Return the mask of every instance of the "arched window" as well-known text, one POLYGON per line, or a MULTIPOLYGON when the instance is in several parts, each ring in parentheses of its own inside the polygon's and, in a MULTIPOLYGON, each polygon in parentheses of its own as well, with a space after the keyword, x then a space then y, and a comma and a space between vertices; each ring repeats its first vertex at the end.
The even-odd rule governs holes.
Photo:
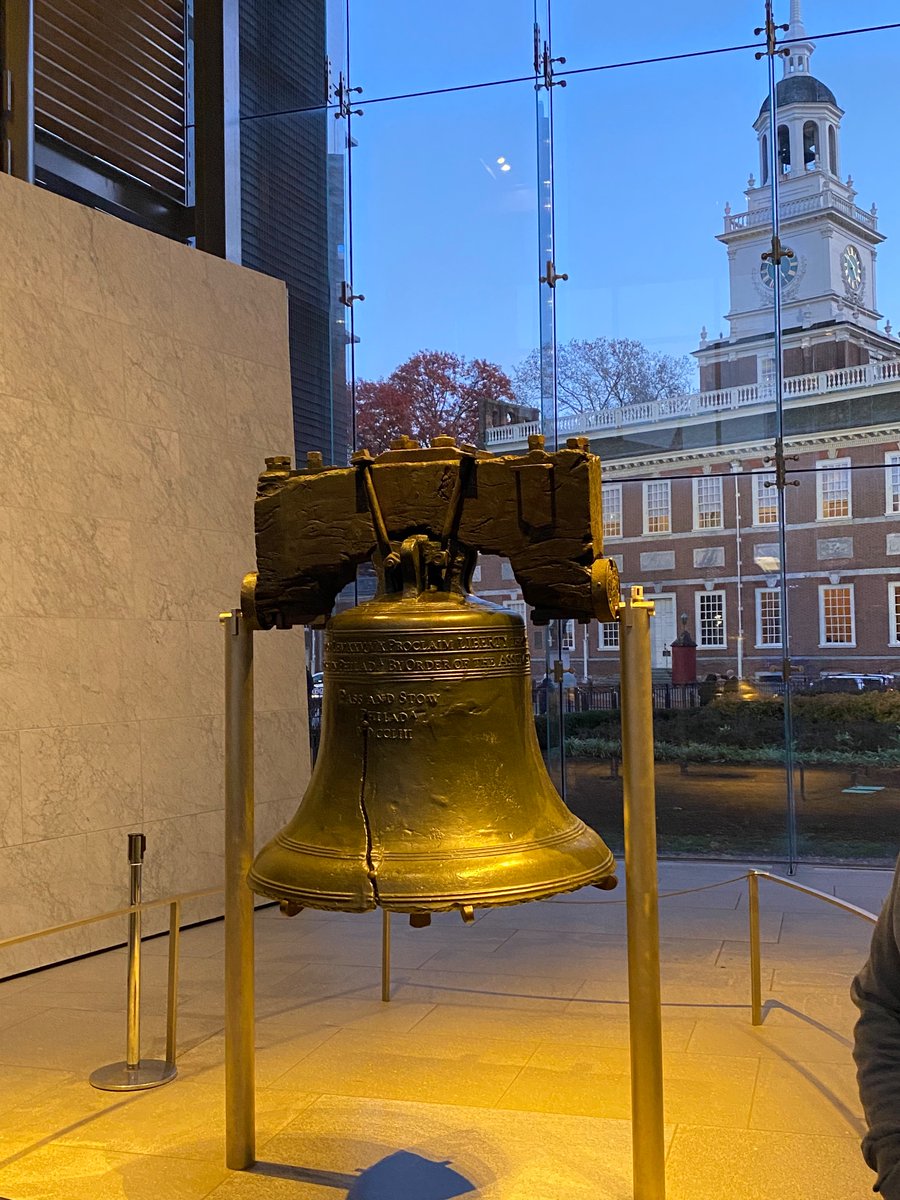
POLYGON ((778 159, 782 174, 790 173, 791 164, 790 135, 788 126, 780 125, 777 130, 778 152, 778 159))
POLYGON ((768 137, 764 133, 761 140, 761 184, 765 185, 768 180, 769 169, 768 152, 768 137))
POLYGON ((832 174, 838 176, 836 133, 834 125, 828 125, 828 132, 829 164, 829 169, 832 174))
POLYGON ((819 138, 817 122, 811 121, 805 121, 803 128, 803 157, 804 169, 813 170, 819 166, 819 138))

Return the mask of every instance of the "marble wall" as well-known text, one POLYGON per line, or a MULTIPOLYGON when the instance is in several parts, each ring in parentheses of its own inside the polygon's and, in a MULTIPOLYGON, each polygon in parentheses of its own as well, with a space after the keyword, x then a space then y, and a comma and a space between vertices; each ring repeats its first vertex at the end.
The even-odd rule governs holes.
MULTIPOLYGON (((0 730, 0 939, 127 905, 127 832, 146 833, 145 898, 221 884, 223 863, 223 641, 217 613, 237 605, 241 576, 254 565, 252 510, 255 484, 266 455, 292 451, 286 296, 280 282, 161 238, 0 174, 0 730)), ((309 772, 303 639, 300 631, 257 634, 257 830, 267 838, 295 808, 309 772)), ((122 921, 90 927, 0 951, 0 976, 123 940, 122 921)), ((187 921, 222 912, 220 897, 186 906, 187 921)))

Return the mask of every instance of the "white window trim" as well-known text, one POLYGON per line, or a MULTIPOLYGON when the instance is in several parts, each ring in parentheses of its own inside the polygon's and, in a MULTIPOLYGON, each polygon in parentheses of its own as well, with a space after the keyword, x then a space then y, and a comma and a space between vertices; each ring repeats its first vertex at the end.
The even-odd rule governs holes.
POLYGON ((852 520, 853 513, 852 492, 852 464, 850 458, 834 458, 820 461, 816 463, 816 520, 825 523, 833 523, 846 522, 852 520), (823 504, 823 473, 829 470, 847 470, 847 492, 848 510, 845 516, 825 517, 822 512, 823 504))
POLYGON ((900 469, 900 450, 885 452, 885 514, 892 517, 900 517, 900 511, 895 511, 892 506, 891 475, 891 471, 892 467, 896 466, 900 469))
MULTIPOLYGON (((600 653, 618 653, 620 649, 620 644, 614 646, 604 645, 603 636, 604 626, 608 624, 619 626, 619 622, 598 622, 597 627, 598 631, 597 646, 600 653)), ((618 641, 621 643, 621 633, 618 641)))
POLYGON ((716 650, 727 649, 728 644, 727 637, 727 595, 725 589, 714 589, 709 591, 699 591, 695 593, 695 628, 697 632, 697 647, 698 651, 716 650), (702 644, 701 605, 701 597, 716 595, 722 597, 722 641, 715 644, 702 644))
POLYGON ((890 582, 888 585, 888 619, 889 623, 888 636, 888 644, 891 646, 900 646, 900 620, 895 617, 897 611, 896 606, 896 596, 900 589, 900 582, 890 582))
POLYGON ((671 479, 656 479, 644 482, 642 486, 643 534, 650 537, 669 537, 673 531, 671 479), (649 532, 648 511, 648 494, 650 486, 658 486, 664 484, 667 495, 667 506, 669 522, 669 530, 649 532))
MULTIPOLYGON (((783 637, 776 642, 762 642, 761 637, 762 629, 761 598, 763 594, 780 594, 780 587, 774 588, 757 588, 755 594, 756 639, 755 648, 762 650, 783 648, 783 637)), ((779 627, 781 622, 780 599, 779 595, 779 627)))
POLYGON ((573 652, 576 648, 576 642, 575 619, 568 619, 563 622, 561 638, 562 643, 561 648, 564 651, 573 652))
POLYGON ((695 476, 692 482, 692 512, 693 532, 710 533, 724 529, 724 489, 721 476, 711 475, 695 476), (719 511, 720 521, 718 525, 700 526, 699 495, 701 481, 712 479, 718 480, 719 496, 719 511))
POLYGON ((832 649, 837 647, 850 648, 856 648, 855 599, 855 588, 853 584, 828 584, 819 585, 818 594, 819 620, 819 648, 826 649, 832 649), (841 588, 849 591, 850 597, 851 640, 847 642, 825 642, 825 626, 824 597, 826 590, 832 590, 836 588, 841 588))
POLYGON ((621 538, 624 534, 623 488, 621 483, 614 484, 603 484, 601 501, 603 518, 605 521, 605 516, 607 497, 614 494, 618 495, 618 505, 619 533, 615 534, 607 533, 604 528, 603 535, 604 539, 608 538, 610 539, 621 538))
POLYGON ((520 616, 527 626, 528 620, 528 614, 526 602, 521 597, 504 600, 502 606, 520 616))
POLYGON ((759 490, 760 486, 759 476, 770 477, 773 485, 776 477, 774 472, 766 471, 751 472, 752 488, 752 523, 754 527, 768 529, 778 525, 777 508, 777 490, 773 489, 767 489, 772 495, 775 502, 773 506, 776 510, 775 520, 763 522, 759 519, 760 501, 759 490))

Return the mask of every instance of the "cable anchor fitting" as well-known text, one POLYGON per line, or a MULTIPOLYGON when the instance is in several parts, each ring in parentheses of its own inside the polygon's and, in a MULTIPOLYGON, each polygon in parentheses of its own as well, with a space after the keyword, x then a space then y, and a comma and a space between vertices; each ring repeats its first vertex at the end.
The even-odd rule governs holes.
POLYGON ((790 53, 789 47, 778 47, 777 42, 777 31, 783 31, 787 32, 790 28, 788 24, 775 25, 772 6, 772 0, 766 0, 765 15, 765 26, 754 28, 755 37, 765 32, 766 38, 766 51, 756 52, 755 57, 758 60, 765 56, 773 56, 777 55, 786 56, 790 53))
POLYGON ((546 274, 539 278, 539 283, 545 283, 551 288, 555 288, 557 280, 568 281, 568 273, 556 273, 553 261, 548 259, 546 266, 546 274))
POLYGON ((348 308, 352 308, 353 303, 358 300, 365 301, 365 295, 361 294, 353 294, 351 286, 347 281, 341 281, 340 303, 348 308))

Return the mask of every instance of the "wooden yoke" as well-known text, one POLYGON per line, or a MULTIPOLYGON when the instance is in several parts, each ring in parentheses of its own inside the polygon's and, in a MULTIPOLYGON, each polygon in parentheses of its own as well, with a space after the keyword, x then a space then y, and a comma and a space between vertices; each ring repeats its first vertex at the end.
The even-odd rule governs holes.
POLYGON ((340 591, 354 580, 358 566, 372 558, 381 572, 395 568, 398 548, 407 537, 423 533, 434 545, 433 562, 446 573, 447 586, 467 588, 478 552, 507 557, 536 624, 558 619, 613 621, 620 600, 616 564, 602 556, 602 504, 600 459, 588 451, 586 438, 569 438, 565 448, 551 455, 543 450, 543 438, 531 438, 525 455, 496 456, 439 436, 428 449, 404 437, 377 457, 358 451, 349 467, 323 467, 320 454, 309 454, 306 470, 291 470, 288 457, 269 458, 259 481, 255 510, 257 574, 246 577, 242 600, 244 615, 259 629, 325 622, 340 591))

